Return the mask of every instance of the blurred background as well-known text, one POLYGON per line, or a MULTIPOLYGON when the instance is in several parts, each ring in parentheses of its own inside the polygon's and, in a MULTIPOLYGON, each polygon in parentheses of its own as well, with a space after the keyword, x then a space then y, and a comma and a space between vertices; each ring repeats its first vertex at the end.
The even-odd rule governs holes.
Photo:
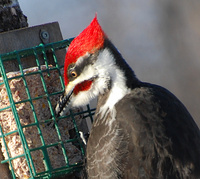
POLYGON ((62 34, 64 39, 76 36, 85 28, 89 25, 97 12, 99 22, 106 33, 133 69, 140 80, 160 85, 168 89, 178 97, 185 105, 199 126, 200 126, 200 0, 141 0, 97 0, 93 1, 87 0, 78 0, 74 1, 66 0, 18 0, 23 13, 27 16, 29 26, 33 26, 55 21, 59 22, 62 34))

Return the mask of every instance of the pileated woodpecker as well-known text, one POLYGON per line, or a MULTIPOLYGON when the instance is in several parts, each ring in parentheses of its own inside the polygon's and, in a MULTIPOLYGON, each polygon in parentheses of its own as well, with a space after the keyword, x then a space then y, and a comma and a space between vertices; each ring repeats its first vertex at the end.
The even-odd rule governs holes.
POLYGON ((111 179, 116 179, 120 178, 127 179, 196 179, 200 178, 200 133, 198 127, 189 113, 182 103, 170 92, 166 89, 160 86, 143 82, 137 79, 133 71, 125 61, 120 53, 105 34, 95 17, 89 26, 72 41, 68 49, 65 60, 64 68, 65 92, 56 107, 55 113, 59 116, 63 114, 72 107, 82 106, 88 104, 90 100, 98 96, 98 102, 92 129, 88 140, 86 156, 87 160, 87 170, 88 178, 111 179))

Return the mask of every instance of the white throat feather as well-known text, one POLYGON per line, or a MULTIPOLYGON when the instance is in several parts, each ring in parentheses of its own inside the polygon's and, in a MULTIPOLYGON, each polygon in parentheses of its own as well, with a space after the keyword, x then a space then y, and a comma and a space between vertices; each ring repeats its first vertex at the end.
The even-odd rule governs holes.
POLYGON ((105 79, 107 79, 111 80, 111 83, 109 95, 104 105, 100 108, 99 113, 101 115, 101 119, 102 118, 109 113, 111 114, 112 118, 111 120, 107 121, 110 125, 115 119, 116 112, 114 106, 119 100, 120 100, 127 94, 131 91, 130 90, 126 85, 126 80, 124 74, 124 72, 117 66, 114 58, 110 51, 106 48, 101 52, 100 53, 97 60, 95 64, 95 69, 97 70, 100 83, 97 85, 101 85, 101 81, 106 84, 105 79))

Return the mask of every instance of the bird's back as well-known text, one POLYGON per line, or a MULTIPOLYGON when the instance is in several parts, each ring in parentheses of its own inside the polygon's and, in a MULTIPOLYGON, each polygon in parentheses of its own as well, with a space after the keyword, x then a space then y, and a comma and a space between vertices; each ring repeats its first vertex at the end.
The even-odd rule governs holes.
MULTIPOLYGON (((200 178, 200 135, 198 127, 185 107, 175 96, 165 89, 159 86, 150 84, 143 83, 140 88, 135 88, 131 93, 123 98, 116 106, 116 110, 118 111, 117 120, 119 120, 122 128, 125 130, 129 129, 130 131, 129 156, 129 163, 127 166, 130 172, 130 176, 134 173, 137 179, 143 178, 148 179, 148 178, 157 179, 185 179, 200 178)), ((129 178, 135 178, 133 177, 126 177, 129 178)))
MULTIPOLYGON (((199 130, 191 116, 187 110, 179 100, 172 94, 164 88, 154 85, 143 83, 141 83, 141 86, 132 90, 130 94, 127 95, 115 105, 116 113, 116 119, 110 126, 101 120, 99 119, 99 115, 96 115, 97 118, 94 124, 87 148, 88 168, 89 176, 94 176, 98 174, 98 178, 116 178, 139 179, 196 179, 200 178, 200 135, 199 130)), ((105 100, 106 96, 102 96, 99 101, 99 107, 105 100)), ((110 121, 110 115, 107 115, 106 121, 110 121)))

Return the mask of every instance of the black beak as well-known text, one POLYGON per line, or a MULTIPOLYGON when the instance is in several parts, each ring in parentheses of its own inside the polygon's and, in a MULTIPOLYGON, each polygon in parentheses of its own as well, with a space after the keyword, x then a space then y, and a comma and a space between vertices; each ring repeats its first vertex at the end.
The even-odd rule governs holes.
POLYGON ((69 108, 71 99, 73 92, 73 90, 71 90, 71 92, 67 94, 63 93, 61 97, 60 98, 60 99, 55 108, 55 112, 53 113, 55 113, 55 117, 63 116, 68 112, 70 107, 69 108))

